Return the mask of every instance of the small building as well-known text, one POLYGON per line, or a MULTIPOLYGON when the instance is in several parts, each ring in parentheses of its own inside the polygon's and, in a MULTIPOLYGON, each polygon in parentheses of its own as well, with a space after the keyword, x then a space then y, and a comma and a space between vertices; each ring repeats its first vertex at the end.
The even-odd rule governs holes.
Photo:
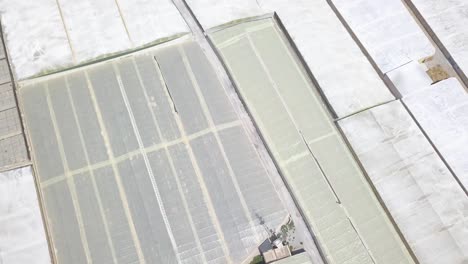
POLYGON ((275 247, 265 252, 262 252, 262 256, 263 256, 265 264, 272 263, 278 260, 286 258, 290 256, 291 256, 291 252, 288 246, 286 245, 279 244, 279 246, 277 247, 275 247))

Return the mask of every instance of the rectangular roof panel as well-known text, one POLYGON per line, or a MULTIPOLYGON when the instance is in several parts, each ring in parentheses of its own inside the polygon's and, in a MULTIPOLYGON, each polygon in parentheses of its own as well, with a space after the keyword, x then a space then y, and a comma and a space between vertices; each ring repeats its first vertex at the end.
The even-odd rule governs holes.
POLYGON ((264 220, 269 222, 273 226, 278 226, 282 224, 283 219, 281 219, 282 212, 277 212, 275 203, 280 203, 280 200, 275 198, 275 190, 270 188, 270 179, 263 173, 264 168, 256 153, 254 146, 249 143, 245 131, 239 126, 225 129, 219 132, 219 136, 223 144, 223 148, 235 174, 239 176, 239 181, 241 185, 239 187, 243 197, 245 197, 246 202, 249 206, 248 210, 257 217, 261 216, 265 216, 264 220), (249 161, 256 161, 254 162, 247 162, 249 161))
POLYGON ((155 58, 164 79, 165 86, 173 104, 175 109, 182 120, 187 133, 192 134, 208 128, 208 122, 204 115, 201 103, 198 97, 194 86, 195 84, 190 72, 189 71, 186 59, 184 59, 185 55, 181 49, 168 48, 162 50, 156 54, 155 58))
POLYGON ((151 111, 151 106, 147 102, 148 95, 142 83, 140 82, 141 78, 138 73, 133 58, 129 57, 120 61, 117 66, 117 70, 121 84, 124 88, 129 104, 135 117, 135 121, 136 125, 139 129, 143 144, 146 148, 161 142, 158 133, 154 133, 157 129, 156 125, 157 121, 155 116, 151 111), (147 113, 151 113, 152 118, 148 118, 147 113))
POLYGON ((82 243, 79 224, 75 212, 75 208, 68 183, 65 181, 60 182, 42 189, 43 200, 45 204, 45 209, 47 212, 49 231, 54 235, 50 238, 51 242, 54 246, 55 258, 59 263, 84 263, 88 262, 85 251, 85 247, 82 243))
POLYGON ((193 74, 192 78, 196 80, 196 82, 200 84, 199 87, 200 91, 205 99, 205 102, 212 117, 214 124, 220 124, 235 121, 237 118, 236 114, 225 92, 221 89, 217 89, 215 88, 221 85, 220 79, 213 70, 208 59, 204 54, 200 46, 194 42, 184 43, 184 57, 186 60, 186 67, 190 67, 193 74))
MULTIPOLYGON (((129 206, 133 215, 141 217, 133 217, 136 231, 141 242, 141 248, 147 262, 152 263, 174 263, 177 259, 171 244, 168 232, 165 227, 159 206, 153 190, 150 178, 142 157, 139 155, 130 160, 126 160, 118 164, 119 173, 122 177, 122 182, 128 198, 129 206)), ((159 178, 163 178, 165 172, 154 168, 159 178)), ((183 213, 183 210, 174 210, 174 211, 183 213)))
POLYGON ((241 194, 237 192, 236 188, 229 170, 228 165, 224 159, 219 146, 213 134, 209 134, 194 139, 191 144, 194 153, 200 166, 200 172, 204 175, 207 189, 213 201, 213 206, 217 216, 219 214, 219 223, 223 231, 226 242, 231 251, 231 256, 235 262, 240 262, 247 252, 246 249, 256 247, 256 234, 250 219, 253 215, 248 215, 240 197, 241 194), (229 204, 229 206, 224 205, 229 204))
POLYGON ((139 147, 132 128, 133 124, 129 115, 126 104, 120 90, 122 85, 119 82, 118 77, 114 68, 110 63, 105 63, 100 65, 99 65, 88 71, 89 80, 92 88, 94 98, 101 114, 104 123, 108 132, 108 139, 103 139, 109 141, 114 155, 119 156, 135 150, 139 147))
POLYGON ((82 143, 91 164, 101 162, 107 160, 107 151, 99 123, 97 114, 93 106, 93 103, 88 86, 89 84, 84 72, 74 72, 67 75, 65 79, 67 80, 68 95, 70 99, 70 103, 73 109, 74 117, 82 137, 83 142, 82 143))
MULTIPOLYGON (((165 149, 162 149, 148 154, 148 158, 152 168, 156 175, 155 179, 161 194, 161 200, 168 209, 169 209, 164 217, 167 217, 171 225, 172 234, 177 245, 177 251, 180 255, 180 263, 202 263, 204 258, 201 245, 198 238, 196 229, 188 209, 188 203, 181 183, 179 179, 179 174, 173 166, 172 158, 169 158, 165 149), (172 208, 180 208, 178 211, 172 208)), ((159 241, 159 236, 157 236, 159 241)))
POLYGON ((11 82, 3 84, 0 85, 0 111, 6 110, 12 108, 14 108, 16 105, 13 88, 13 86, 11 82))
POLYGON ((162 140, 169 141, 179 138, 180 136, 179 128, 173 114, 174 109, 173 104, 170 100, 167 100, 166 92, 166 88, 164 84, 164 81, 159 68, 153 57, 142 55, 136 55, 134 59, 135 61, 142 85, 146 91, 148 104, 159 128, 161 134, 160 136, 162 140))
POLYGON ((177 172, 181 185, 186 187, 185 199, 196 230, 196 233, 200 241, 206 262, 211 263, 220 262, 218 263, 223 263, 227 262, 227 258, 223 243, 219 234, 216 229, 215 222, 210 219, 210 209, 205 200, 203 192, 208 190, 203 190, 203 187, 198 183, 199 179, 197 173, 194 168, 188 150, 184 144, 177 144, 168 148, 174 167, 178 168, 178 172, 177 172))
POLYGON ((77 193, 77 201, 81 208, 83 223, 88 243, 88 247, 90 252, 90 258, 97 261, 97 262, 104 263, 111 259, 116 258, 114 249, 109 243, 108 226, 108 222, 114 220, 108 218, 105 214, 101 213, 102 204, 101 199, 96 192, 97 188, 96 180, 92 178, 89 171, 74 175, 74 183, 77 189, 81 191, 77 193))
MULTIPOLYGON (((100 214, 105 215, 109 237, 107 243, 115 253, 115 259, 107 259, 106 261, 113 263, 132 263, 141 262, 144 253, 141 247, 134 242, 145 242, 143 238, 138 237, 137 233, 139 230, 139 223, 146 219, 135 219, 130 215, 131 211, 130 207, 137 210, 133 203, 138 197, 132 196, 133 193, 129 190, 134 185, 124 185, 126 178, 134 179, 136 175, 129 175, 121 174, 116 165, 112 165, 94 169, 92 175, 96 182, 97 187, 95 191, 99 196, 102 207, 100 214)), ((90 209, 82 206, 81 210, 85 211, 90 209)), ((147 255, 146 259, 151 259, 147 255)), ((80 239, 89 239, 83 237, 80 239)), ((81 190, 76 191, 81 193, 81 190)))
POLYGON ((71 170, 78 169, 86 165, 86 159, 84 153, 84 149, 80 142, 80 135, 76 119, 75 121, 72 105, 70 101, 68 90, 63 88, 67 86, 64 79, 57 79, 49 82, 50 106, 55 114, 55 118, 57 119, 57 128, 63 136, 64 150, 68 165, 71 170))
POLYGON ((0 59, 0 84, 2 84, 6 83, 11 82, 11 78, 9 68, 8 61, 5 59, 0 59))
POLYGON ((35 85, 32 85, 21 91, 20 94, 27 91, 29 96, 24 98, 22 102, 24 106, 22 110, 26 113, 35 113, 34 118, 31 118, 25 115, 25 120, 28 124, 28 134, 31 140, 30 145, 35 151, 36 159, 34 160, 36 169, 38 173, 39 181, 45 181, 54 177, 60 176, 64 174, 65 169, 61 161, 61 157, 58 140, 55 136, 50 136, 55 134, 53 123, 50 113, 49 104, 47 98, 48 94, 48 90, 44 84, 39 84, 35 85))

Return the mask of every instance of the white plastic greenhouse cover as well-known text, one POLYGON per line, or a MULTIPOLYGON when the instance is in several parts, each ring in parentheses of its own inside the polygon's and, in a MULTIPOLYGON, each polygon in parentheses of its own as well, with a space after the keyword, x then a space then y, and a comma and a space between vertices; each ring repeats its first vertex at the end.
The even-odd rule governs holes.
POLYGON ((467 260, 468 244, 467 216, 468 210, 468 198, 445 165, 439 157, 404 107, 400 101, 394 101, 357 114, 339 121, 340 125, 376 188, 418 259, 422 263, 463 263, 467 260))
POLYGON ((50 259, 48 245, 45 233, 35 187, 34 179, 32 174, 31 167, 25 167, 0 173, 0 263, 11 264, 38 263, 36 264, 51 264, 50 259))
POLYGON ((382 72, 385 73, 403 65, 411 61, 417 61, 429 57, 435 53, 435 49, 431 43, 410 13, 401 0, 332 0, 339 12, 374 60, 382 72))
POLYGON ((448 52, 450 57, 449 59, 455 62, 456 66, 464 73, 465 77, 468 75, 468 27, 466 26, 468 22, 468 3, 464 0, 452 0, 448 1, 428 0, 405 0, 413 4, 417 13, 421 15, 421 19, 427 23, 430 29, 448 52))
POLYGON ((189 31, 182 17, 170 0, 154 0, 150 1, 142 0, 83 0, 79 1, 69 0, 14 0, 0 0, 0 9, 2 24, 15 74, 19 80, 33 76, 70 67, 117 53, 133 49, 156 42, 161 39, 189 31))

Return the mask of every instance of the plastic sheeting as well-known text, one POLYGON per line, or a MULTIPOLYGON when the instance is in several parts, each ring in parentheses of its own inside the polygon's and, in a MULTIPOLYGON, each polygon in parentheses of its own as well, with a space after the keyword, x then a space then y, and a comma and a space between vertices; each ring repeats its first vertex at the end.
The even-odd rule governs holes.
POLYGON ((86 0, 77 2, 69 0, 38 0, 33 2, 26 0, 13 1, 4 0, 0 2, 0 8, 6 41, 16 76, 21 79, 65 68, 120 52, 140 47, 177 34, 188 32, 189 30, 180 14, 170 0, 136 1, 122 0, 118 1, 108 0, 86 0))
POLYGON ((441 1, 435 0, 406 0, 412 3, 425 21, 450 54, 452 58, 464 74, 468 76, 468 29, 466 25, 468 21, 468 5, 466 1, 462 0, 441 1))
POLYGON ((259 1, 251 0, 232 1, 204 0, 187 0, 188 4, 201 24, 206 29, 237 19, 246 18, 240 14, 252 15, 261 13, 256 11, 259 7, 264 13, 276 12, 284 25, 311 71, 318 82, 329 103, 338 117, 342 117, 367 108, 394 99, 371 65, 334 13, 326 1, 315 1, 295 0, 291 1, 275 0, 259 1), (258 4, 258 8, 250 8, 258 4), (225 7, 220 8, 221 2, 225 7))
POLYGON ((287 213, 254 146, 243 127, 214 71, 198 44, 188 41, 121 58, 24 84, 20 89, 20 98, 23 103, 26 125, 31 139, 33 156, 45 202, 46 214, 58 263, 175 263, 242 263, 268 235, 262 223, 274 230, 285 220, 287 213))
POLYGON ((209 35, 218 50, 251 114, 298 203, 318 240, 320 246, 329 263, 347 263, 353 261, 359 263, 413 263, 407 251, 342 139, 318 94, 289 46, 284 36, 271 19, 265 19, 229 27, 209 35))
POLYGON ((406 110, 399 101, 394 101, 357 114, 339 121, 340 125, 380 195, 418 259, 421 263, 465 263, 468 259, 468 233, 467 228, 468 198, 434 150, 406 110))
POLYGON ((440 153, 466 190, 468 186, 468 160, 464 157, 468 157, 468 150, 466 146, 468 143, 468 121, 467 117, 468 105, 468 95, 461 83, 455 78, 451 78, 432 84, 432 81, 421 66, 417 63, 413 62, 403 66, 389 73, 388 76, 403 97, 402 99, 423 130, 440 153))
POLYGON ((468 113, 468 94, 458 80, 454 78, 450 78, 429 86, 417 92, 411 94, 405 97, 404 101, 421 126, 448 164, 463 185, 465 189, 468 189, 468 152, 468 113))
POLYGON ((50 264, 49 251, 41 215, 37 198, 33 175, 30 166, 1 173, 0 174, 0 263, 7 264, 22 264, 27 263, 50 264))
POLYGON ((435 49, 404 5, 401 0, 332 0, 338 10, 348 24, 366 49, 375 61, 383 73, 387 72, 413 60, 416 61, 431 56, 435 53, 435 49))
POLYGON ((36 74, 42 71, 68 66, 73 63, 73 57, 57 5, 55 0, 44 0, 30 1, 24 0, 16 1, 2 0, 0 3, 1 16, 3 32, 13 67, 16 76, 20 79, 36 74))
POLYGON ((203 28, 207 29, 237 20, 264 14, 265 12, 259 2, 254 0, 217 1, 211 0, 190 0, 186 1, 190 8, 195 14, 197 19, 203 28))

